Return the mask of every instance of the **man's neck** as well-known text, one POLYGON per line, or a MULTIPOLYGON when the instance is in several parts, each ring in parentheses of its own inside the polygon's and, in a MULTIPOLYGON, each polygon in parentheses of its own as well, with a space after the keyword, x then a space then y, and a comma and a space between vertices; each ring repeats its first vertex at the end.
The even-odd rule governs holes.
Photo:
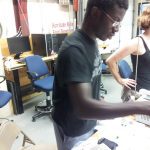
POLYGON ((91 23, 89 23, 89 21, 84 22, 86 21, 84 21, 81 28, 82 31, 89 36, 89 38, 93 39, 94 41, 96 38, 95 34, 92 28, 91 27, 91 23))

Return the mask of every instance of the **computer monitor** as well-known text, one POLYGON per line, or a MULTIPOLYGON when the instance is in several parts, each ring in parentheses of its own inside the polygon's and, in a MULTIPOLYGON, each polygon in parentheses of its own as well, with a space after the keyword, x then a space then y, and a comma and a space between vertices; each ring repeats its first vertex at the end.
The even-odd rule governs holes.
POLYGON ((54 51, 54 52, 58 53, 60 48, 63 41, 67 35, 66 33, 62 34, 54 34, 50 35, 52 36, 52 48, 54 51))
POLYGON ((64 40, 67 35, 68 34, 31 34, 32 41, 33 51, 33 52, 35 55, 46 56, 51 54, 52 50, 56 53, 58 53, 59 50, 63 40, 64 40))
POLYGON ((15 37, 7 38, 7 41, 10 54, 15 54, 15 56, 18 55, 16 58, 17 59, 18 57, 18 60, 21 53, 31 51, 31 48, 29 38, 28 36, 23 36, 21 37, 15 37))
POLYGON ((33 51, 34 55, 47 56, 46 48, 45 35, 43 34, 31 34, 32 43, 33 49, 33 51))

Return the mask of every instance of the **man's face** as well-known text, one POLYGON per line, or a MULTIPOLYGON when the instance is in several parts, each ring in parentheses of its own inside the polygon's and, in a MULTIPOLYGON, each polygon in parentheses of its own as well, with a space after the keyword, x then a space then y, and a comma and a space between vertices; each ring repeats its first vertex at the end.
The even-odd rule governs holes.
POLYGON ((113 10, 109 11, 105 11, 101 9, 102 10, 99 9, 100 12, 101 10, 101 14, 99 17, 95 22, 95 33, 96 37, 104 41, 108 39, 111 39, 113 35, 114 37, 115 32, 118 32, 120 26, 120 22, 121 22, 125 14, 126 10, 122 8, 121 8, 116 5, 113 10))

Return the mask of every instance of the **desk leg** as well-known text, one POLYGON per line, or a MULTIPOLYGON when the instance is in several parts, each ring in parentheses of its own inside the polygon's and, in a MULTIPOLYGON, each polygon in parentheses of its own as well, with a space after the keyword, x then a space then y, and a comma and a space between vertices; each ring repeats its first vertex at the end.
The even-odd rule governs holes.
POLYGON ((50 62, 51 68, 51 74, 54 75, 55 65, 55 60, 53 60, 50 62))
POLYGON ((13 88, 14 92, 13 95, 14 93, 14 98, 13 102, 14 110, 15 114, 22 114, 24 111, 22 99, 21 90, 19 78, 18 70, 13 70, 12 73, 13 71, 14 83, 14 90, 13 88))

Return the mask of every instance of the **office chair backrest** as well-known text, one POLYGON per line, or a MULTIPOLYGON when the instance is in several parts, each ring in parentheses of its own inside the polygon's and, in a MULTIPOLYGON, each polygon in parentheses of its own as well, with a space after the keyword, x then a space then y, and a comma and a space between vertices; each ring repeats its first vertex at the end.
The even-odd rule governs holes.
POLYGON ((7 104, 10 100, 12 96, 12 94, 10 92, 6 91, 4 91, 0 90, 0 108, 1 108, 7 104))
MULTIPOLYGON (((4 107, 11 99, 12 98, 12 94, 10 92, 6 91, 0 90, 0 108, 4 107)), ((0 84, 1 83, 5 81, 5 76, 0 76, 0 78, 3 80, 0 80, 0 84)))
POLYGON ((16 148, 15 149, 23 150, 32 150, 37 148, 35 147, 31 147, 31 149, 30 149, 30 145, 31 146, 35 146, 35 144, 21 129, 13 122, 6 118, 0 118, 0 149, 3 150, 11 150, 14 145, 15 144, 16 144, 16 148), (18 140, 18 142, 15 141, 18 140))
POLYGON ((120 60, 118 64, 119 70, 119 72, 122 78, 130 78, 130 77, 132 73, 132 72, 131 68, 127 62, 128 61, 122 60, 121 61, 120 60))
POLYGON ((56 145, 46 144, 35 144, 33 140, 28 137, 15 123, 5 118, 0 118, 0 150, 10 150, 15 148, 15 150, 52 150, 56 149, 56 145))
POLYGON ((18 136, 20 132, 20 130, 15 124, 10 121, 4 121, 6 122, 2 122, 0 125, 0 149, 3 150, 10 150, 14 142, 18 136))
POLYGON ((46 64, 42 59, 41 56, 35 55, 33 56, 29 56, 25 59, 28 71, 34 73, 36 73, 36 77, 33 73, 32 76, 33 80, 34 79, 38 78, 47 74, 49 74, 49 72, 48 68, 46 64))

